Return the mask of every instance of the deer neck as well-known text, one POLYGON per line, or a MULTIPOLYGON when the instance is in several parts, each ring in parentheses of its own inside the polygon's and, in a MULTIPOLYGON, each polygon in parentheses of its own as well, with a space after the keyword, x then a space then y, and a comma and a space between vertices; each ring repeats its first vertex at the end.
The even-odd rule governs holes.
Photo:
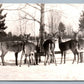
POLYGON ((58 42, 59 40, 59 44, 62 43, 62 37, 59 37, 58 42))

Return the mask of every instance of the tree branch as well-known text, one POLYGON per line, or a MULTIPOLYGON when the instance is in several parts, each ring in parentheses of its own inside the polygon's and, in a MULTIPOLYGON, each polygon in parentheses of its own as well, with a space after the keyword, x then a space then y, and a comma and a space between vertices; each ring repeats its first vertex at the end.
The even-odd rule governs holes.
POLYGON ((40 10, 40 9, 32 5, 28 4, 26 4, 36 9, 40 10))
POLYGON ((25 6, 21 8, 13 9, 8 9, 4 8, 4 10, 9 10, 14 11, 15 9, 15 11, 24 9, 27 5, 26 3, 25 6))
POLYGON ((25 17, 21 17, 21 19, 19 20, 25 19, 29 20, 33 20, 34 22, 34 19, 32 19, 25 17))
POLYGON ((42 6, 39 4, 35 4, 40 7, 42 6))
POLYGON ((27 12, 24 11, 24 10, 20 10, 30 16, 33 20, 39 23, 41 22, 39 21, 32 16, 32 15, 27 12))

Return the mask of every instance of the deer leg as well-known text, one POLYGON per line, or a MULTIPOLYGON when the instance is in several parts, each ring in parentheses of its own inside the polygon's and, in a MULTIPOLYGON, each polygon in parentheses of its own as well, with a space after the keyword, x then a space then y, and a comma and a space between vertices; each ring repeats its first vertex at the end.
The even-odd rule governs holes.
POLYGON ((24 51, 22 51, 20 62, 20 67, 21 67, 23 55, 24 55, 24 51))
POLYGON ((36 65, 35 54, 34 52, 33 57, 34 61, 34 65, 36 65))
POLYGON ((35 66, 36 63, 35 58, 35 54, 33 52, 32 57, 32 61, 35 66))
POLYGON ((27 55, 25 53, 24 64, 28 63, 27 62, 27 58, 26 57, 27 55))
POLYGON ((78 56, 77 65, 79 62, 79 53, 78 56))
POLYGON ((48 53, 47 56, 46 63, 48 63, 50 58, 48 53))
POLYGON ((1 54, 2 64, 4 67, 4 56, 2 55, 1 54))
POLYGON ((29 54, 29 61, 32 65, 32 56, 33 55, 29 54))
POLYGON ((46 54, 44 62, 44 65, 46 65, 48 56, 46 55, 48 54, 46 54))
POLYGON ((26 57, 24 60, 24 64, 26 64, 26 57))
MULTIPOLYGON (((39 56, 39 64, 41 61, 41 56, 39 56)), ((39 55, 39 54, 38 53, 38 55, 39 55)))
POLYGON ((48 59, 48 63, 50 66, 50 63, 52 55, 50 54, 49 53, 48 57, 47 61, 48 59))
POLYGON ((79 54, 81 53, 77 52, 78 60, 77 61, 77 65, 79 62, 79 54))
POLYGON ((38 63, 42 62, 41 61, 41 57, 39 52, 38 54, 38 63))
POLYGON ((57 67, 57 65, 56 60, 54 55, 54 62, 57 67))
POLYGON ((54 57, 53 52, 51 58, 51 63, 54 63, 54 57))
POLYGON ((18 57, 18 51, 17 53, 16 51, 15 56, 16 65, 18 65, 18 59, 17 61, 18 57))
POLYGON ((2 65, 4 66, 4 57, 7 52, 2 51, 1 57, 2 61, 2 65))
POLYGON ((80 63, 84 62, 83 61, 83 52, 81 52, 79 53, 80 59, 80 63))
POLYGON ((80 52, 80 63, 82 63, 82 58, 83 54, 84 53, 80 52))
POLYGON ((63 52, 61 52, 61 60, 60 64, 62 64, 63 54, 63 52))
POLYGON ((27 55, 26 53, 25 58, 26 56, 26 61, 28 65, 29 68, 30 65, 30 59, 31 61, 30 54, 28 57, 27 55), (28 61, 27 59, 28 58, 28 61))
POLYGON ((29 57, 26 53, 25 55, 25 63, 29 64, 28 65, 29 68, 30 62, 30 55, 29 57), (28 57, 28 61, 27 59, 28 57))
MULTIPOLYGON (((27 62, 27 54, 25 54, 24 64, 28 63, 27 62)), ((31 58, 30 57, 31 57, 29 53, 29 62, 31 63, 31 58)))
POLYGON ((64 65, 66 61, 66 51, 64 51, 64 65))
POLYGON ((1 56, 2 64, 4 67, 4 57, 3 52, 1 56))
POLYGON ((72 64, 73 64, 76 59, 76 53, 74 53, 74 58, 72 64))
POLYGON ((30 60, 32 60, 32 64, 34 64, 34 55, 32 53, 31 57, 32 55, 32 59, 30 60))
POLYGON ((39 56, 37 52, 35 55, 36 66, 37 64, 38 66, 38 61, 39 63, 38 59, 39 57, 37 56, 39 56))
POLYGON ((34 53, 32 53, 30 54, 31 60, 31 64, 35 64, 35 62, 34 53))
POLYGON ((56 59, 53 51, 52 55, 53 53, 53 59, 56 66, 57 66, 56 59))

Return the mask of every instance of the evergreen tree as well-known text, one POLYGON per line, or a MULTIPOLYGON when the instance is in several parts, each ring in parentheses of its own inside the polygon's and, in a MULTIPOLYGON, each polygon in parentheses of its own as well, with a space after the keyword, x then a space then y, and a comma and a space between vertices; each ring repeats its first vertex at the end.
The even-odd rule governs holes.
POLYGON ((59 29, 59 33, 62 37, 64 35, 65 27, 65 26, 61 21, 59 24, 58 31, 59 29))
POLYGON ((84 10, 82 14, 83 15, 81 15, 79 20, 80 24, 79 25, 80 31, 83 31, 84 29, 84 10))
POLYGON ((10 31, 8 34, 8 37, 12 37, 12 33, 10 31))
POLYGON ((0 37, 2 37, 6 36, 6 33, 3 31, 8 27, 6 26, 5 25, 5 18, 7 14, 2 15, 2 13, 4 9, 1 8, 2 6, 2 4, 0 4, 0 33, 0 37))

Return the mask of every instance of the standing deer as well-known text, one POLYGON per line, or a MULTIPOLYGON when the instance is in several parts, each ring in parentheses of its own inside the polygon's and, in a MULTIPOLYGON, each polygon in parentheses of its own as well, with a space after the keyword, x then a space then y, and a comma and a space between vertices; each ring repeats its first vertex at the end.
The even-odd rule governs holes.
POLYGON ((84 39, 82 38, 79 39, 80 48, 79 46, 80 52, 80 62, 83 62, 83 58, 84 48, 84 39))
POLYGON ((74 62, 76 59, 76 54, 78 57, 77 64, 79 61, 79 55, 78 48, 79 44, 77 40, 73 39, 75 40, 71 40, 64 42, 62 42, 62 37, 60 35, 58 39, 59 41, 59 48, 61 52, 61 62, 62 64, 62 59, 64 55, 64 62, 65 64, 66 56, 66 51, 70 49, 73 53, 74 54, 74 58, 72 63, 74 63, 74 62))
POLYGON ((44 66, 45 64, 46 66, 47 61, 49 65, 52 59, 53 62, 54 60, 55 65, 58 65, 56 63, 55 54, 54 56, 55 52, 54 53, 55 45, 55 40, 53 39, 46 39, 48 40, 44 41, 43 46, 45 54, 44 66))
MULTIPOLYGON (((15 57, 16 65, 18 65, 18 53, 24 49, 24 45, 26 41, 3 41, 5 42, 0 42, 0 49, 2 53, 1 56, 3 66, 4 64, 4 57, 8 51, 12 51, 15 52, 15 57)), ((27 36, 27 39, 30 35, 29 33, 27 36)), ((25 40, 27 40, 26 38, 25 40)))
POLYGON ((23 49, 20 61, 20 66, 21 68, 22 60, 22 59, 25 54, 25 58, 28 64, 29 67, 30 63, 32 64, 36 64, 35 56, 36 48, 35 44, 31 42, 26 42, 24 46, 24 49, 23 49), (27 59, 28 57, 28 61, 27 59))
POLYGON ((0 42, 0 49, 2 53, 1 56, 3 66, 4 64, 4 57, 8 51, 12 51, 15 52, 16 65, 18 65, 18 59, 17 61, 18 55, 18 54, 23 48, 23 42, 18 41, 20 42, 12 41, 6 41, 4 42, 0 42))

